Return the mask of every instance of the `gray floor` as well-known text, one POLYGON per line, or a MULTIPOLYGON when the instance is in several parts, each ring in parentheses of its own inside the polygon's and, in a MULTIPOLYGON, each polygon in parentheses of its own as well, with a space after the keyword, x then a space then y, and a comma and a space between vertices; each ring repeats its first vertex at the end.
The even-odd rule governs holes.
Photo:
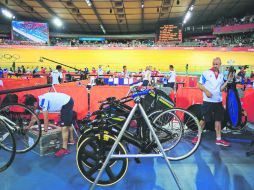
MULTIPOLYGON (((171 162, 173 168, 179 179, 181 186, 186 190, 198 189, 201 190, 249 190, 254 189, 254 155, 246 158, 245 153, 249 148, 249 144, 243 143, 233 142, 230 148, 221 147, 214 144, 215 133, 211 132, 204 133, 202 142, 200 146, 193 156, 181 161, 171 162)), ((7 170, 0 174, 0 190, 45 190, 76 189, 74 190, 88 189, 90 184, 82 177, 77 168, 75 158, 75 147, 72 146, 70 155, 67 155, 62 158, 56 158, 52 156, 41 157, 31 152, 21 155, 17 155, 13 164, 7 170)), ((106 189, 117 190, 121 189, 136 190, 170 190, 178 189, 163 159, 159 158, 155 159, 143 158, 141 164, 136 164, 134 160, 130 159, 128 171, 121 181, 114 185, 109 187, 99 187, 95 189, 106 189)))

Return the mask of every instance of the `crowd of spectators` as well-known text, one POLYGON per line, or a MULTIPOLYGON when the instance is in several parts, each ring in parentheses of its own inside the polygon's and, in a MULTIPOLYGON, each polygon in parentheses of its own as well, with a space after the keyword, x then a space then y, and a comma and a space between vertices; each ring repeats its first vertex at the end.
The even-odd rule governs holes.
POLYGON ((40 46, 49 45, 46 43, 42 43, 30 41, 17 41, 9 39, 0 39, 0 45, 21 45, 40 46))
MULTIPOLYGON (((54 37, 50 38, 50 44, 46 43, 40 43, 29 41, 15 41, 8 39, 0 39, 0 45, 20 45, 43 46, 55 46, 78 47, 128 47, 173 47, 177 46, 182 47, 187 47, 191 46, 198 47, 254 47, 254 32, 246 32, 242 33, 238 32, 239 33, 226 34, 216 35, 216 39, 186 39, 182 42, 164 42, 156 41, 151 39, 146 40, 142 39, 132 40, 115 40, 93 41, 83 41, 76 38, 56 38, 54 37)), ((223 26, 240 24, 249 23, 254 23, 254 15, 246 16, 240 19, 236 18, 224 18, 224 17, 220 19, 216 22, 215 26, 223 26)))
POLYGON ((254 23, 254 15, 249 15, 245 16, 241 18, 235 18, 237 17, 230 18, 222 17, 216 21, 215 26, 227 26, 238 25, 243 24, 254 23))
POLYGON ((179 44, 179 46, 184 46, 191 47, 189 46, 200 47, 254 47, 254 34, 253 32, 251 33, 240 33, 223 35, 219 35, 214 39, 188 39, 183 42, 184 43, 179 44))
POLYGON ((114 40, 96 41, 84 41, 76 39, 70 39, 56 38, 52 38, 51 41, 51 45, 58 46, 66 46, 85 47, 143 47, 141 46, 147 47, 151 47, 155 45, 154 40, 114 40))
MULTIPOLYGON (((125 48, 132 47, 254 47, 254 33, 242 33, 240 34, 234 34, 220 35, 213 39, 185 39, 184 42, 174 42, 176 43, 168 42, 155 42, 151 40, 147 41, 132 40, 124 42, 120 41, 119 42, 113 41, 114 42, 109 41, 101 42, 83 42, 81 43, 74 39, 75 42, 69 43, 71 42, 59 41, 54 44, 50 44, 52 46, 78 47, 97 47, 95 48, 102 47, 127 47, 125 48)), ((44 46, 49 44, 21 41, 5 40, 0 40, 0 45, 17 45, 44 46)))

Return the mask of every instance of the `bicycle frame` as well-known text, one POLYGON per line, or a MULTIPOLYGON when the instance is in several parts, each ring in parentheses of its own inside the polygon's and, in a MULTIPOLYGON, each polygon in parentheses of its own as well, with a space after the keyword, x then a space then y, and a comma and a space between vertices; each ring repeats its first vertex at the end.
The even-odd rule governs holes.
POLYGON ((149 119, 140 103, 140 96, 145 95, 149 92, 149 90, 147 91, 136 94, 138 95, 133 95, 134 100, 135 104, 124 124, 121 130, 118 135, 118 136, 111 149, 96 178, 93 184, 91 185, 90 190, 94 189, 96 184, 97 184, 102 174, 102 173, 105 169, 111 158, 128 158, 137 157, 135 158, 142 157, 164 157, 164 158, 171 173, 179 189, 182 189, 180 185, 179 181, 172 169, 170 163, 164 150, 149 120, 149 119), (143 154, 120 155, 119 154, 115 155, 113 155, 113 154, 118 144, 124 135, 129 124, 135 113, 137 109, 139 109, 148 127, 152 133, 152 137, 153 136, 158 147, 159 147, 160 153, 156 154, 151 154, 147 155, 143 154))
POLYGON ((2 121, 13 131, 17 130, 17 127, 15 127, 16 124, 9 119, 1 115, 0 116, 0 120, 2 121))

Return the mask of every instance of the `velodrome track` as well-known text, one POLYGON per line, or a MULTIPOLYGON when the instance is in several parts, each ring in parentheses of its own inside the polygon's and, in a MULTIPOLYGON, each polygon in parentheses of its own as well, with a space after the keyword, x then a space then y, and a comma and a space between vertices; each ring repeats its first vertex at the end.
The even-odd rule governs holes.
POLYGON ((35 66, 52 67, 54 68, 50 62, 46 62, 40 63, 39 60, 41 56, 81 69, 87 66, 90 70, 93 66, 97 69, 98 65, 103 65, 105 69, 107 65, 110 65, 111 70, 122 71, 122 66, 126 65, 129 71, 137 71, 140 69, 145 69, 145 67, 150 65, 157 68, 162 72, 168 71, 168 65, 173 64, 177 72, 185 72, 185 65, 189 63, 189 72, 195 73, 199 73, 211 67, 212 59, 220 56, 224 65, 232 63, 236 65, 247 65, 254 66, 254 48, 231 48, 187 47, 156 47, 150 48, 146 47, 132 48, 125 47, 121 48, 111 47, 93 47, 95 48, 87 47, 65 47, 33 46, 16 46, 2 45, 0 48, 0 64, 2 68, 7 67, 7 68, 11 67, 12 62, 16 60, 16 67, 23 65, 26 67, 34 68, 35 66), (13 58, 7 59, 3 57, 7 54, 12 55, 17 55, 18 59, 13 58))

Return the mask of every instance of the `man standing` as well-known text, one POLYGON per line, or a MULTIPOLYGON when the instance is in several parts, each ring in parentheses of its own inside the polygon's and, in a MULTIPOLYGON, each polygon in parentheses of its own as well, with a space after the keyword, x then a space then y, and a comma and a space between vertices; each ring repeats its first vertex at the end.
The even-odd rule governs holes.
POLYGON ((188 75, 188 69, 189 65, 187 63, 185 67, 186 75, 188 75))
POLYGON ((168 75, 167 78, 167 84, 164 84, 164 87, 169 87, 173 89, 174 89, 175 84, 176 80, 176 73, 174 69, 174 67, 175 66, 171 65, 169 66, 169 70, 170 70, 168 75))
POLYGON ((123 66, 123 70, 121 74, 123 78, 129 78, 129 74, 127 68, 127 66, 123 66))
POLYGON ((62 73, 62 69, 61 65, 57 65, 56 68, 56 70, 51 72, 50 77, 52 77, 52 84, 60 84, 62 81, 63 77, 62 73))
POLYGON ((12 63, 12 68, 15 73, 16 66, 15 62, 12 63))
POLYGON ((147 85, 151 84, 151 73, 150 66, 147 66, 143 76, 143 82, 142 86, 149 86, 147 85))
MULTIPOLYGON (((221 138, 221 124, 224 118, 224 109, 222 103, 222 91, 224 90, 228 83, 228 81, 232 80, 232 74, 229 75, 225 83, 224 84, 223 75, 219 70, 221 65, 221 58, 217 57, 213 59, 213 66, 210 70, 206 71, 201 75, 200 80, 198 84, 199 89, 203 91, 203 101, 202 110, 203 120, 200 121, 201 127, 204 128, 206 122, 210 122, 212 119, 212 114, 214 114, 215 122, 216 139, 215 143, 218 145, 224 146, 226 147, 230 146, 230 143, 226 141, 221 138)), ((197 142, 198 138, 196 137, 192 139, 192 143, 194 144, 197 142)))
POLYGON ((103 85, 103 76, 104 78, 103 73, 104 75, 102 65, 99 65, 97 72, 98 76, 97 81, 97 85, 103 85))
POLYGON ((163 82, 163 88, 161 90, 165 92, 168 95, 170 95, 172 91, 173 89, 174 91, 174 88, 176 80, 176 73, 174 69, 174 67, 175 66, 171 65, 169 67, 170 72, 169 70, 169 74, 164 77, 163 82))

